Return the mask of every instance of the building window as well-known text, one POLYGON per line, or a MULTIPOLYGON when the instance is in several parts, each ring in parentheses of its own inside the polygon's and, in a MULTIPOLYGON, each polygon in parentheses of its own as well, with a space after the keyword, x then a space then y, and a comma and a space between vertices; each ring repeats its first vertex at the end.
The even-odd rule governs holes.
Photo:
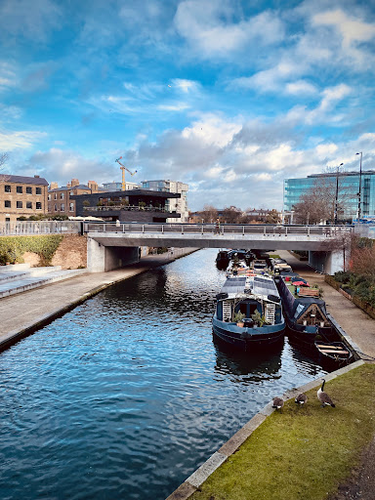
POLYGON ((60 211, 63 212, 65 211, 65 204, 61 204, 60 211))
POLYGON ((64 198, 64 194, 62 191, 60 194, 60 199, 63 200, 64 198))
POLYGON ((11 186, 9 185, 5 185, 4 187, 4 191, 7 192, 11 192, 11 186))
POLYGON ((58 210, 57 204, 55 204, 54 207, 54 211, 57 212, 58 210))
POLYGON ((73 196, 74 195, 74 191, 70 191, 70 195, 73 196))
POLYGON ((21 186, 16 186, 16 192, 19 193, 23 193, 23 187, 21 186))
POLYGON ((4 204, 5 208, 11 208, 11 201, 9 200, 5 200, 4 204))
POLYGON ((54 200, 57 200, 57 193, 54 193, 54 200))
POLYGON ((74 212, 74 203, 70 203, 69 207, 69 211, 72 212, 74 212))
POLYGON ((37 210, 41 210, 42 208, 42 203, 40 202, 36 202, 36 208, 37 210))
POLYGON ((32 187, 28 186, 26 188, 26 193, 28 194, 32 194, 32 187))
POLYGON ((48 194, 48 201, 51 201, 51 194, 48 194))
POLYGON ((36 193, 37 195, 41 195, 42 193, 42 189, 40 187, 36 187, 36 193))
POLYGON ((27 201, 26 204, 26 208, 28 209, 32 209, 32 203, 31 201, 27 201))
POLYGON ((23 202, 21 201, 16 201, 16 208, 19 209, 23 208, 23 202))

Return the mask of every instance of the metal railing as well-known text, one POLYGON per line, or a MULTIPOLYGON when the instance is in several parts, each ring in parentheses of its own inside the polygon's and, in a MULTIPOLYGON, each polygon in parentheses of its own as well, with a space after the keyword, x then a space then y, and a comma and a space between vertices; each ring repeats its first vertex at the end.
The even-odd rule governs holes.
POLYGON ((320 226, 268 225, 239 225, 223 224, 218 228, 212 224, 173 223, 169 224, 149 223, 150 224, 132 223, 84 223, 84 232, 89 233, 105 232, 108 233, 130 233, 155 234, 166 234, 177 233, 181 235, 188 234, 213 235, 219 236, 226 235, 261 235, 265 237, 271 236, 288 237, 289 235, 298 236, 320 236, 329 238, 333 238, 345 233, 349 233, 353 231, 353 227, 337 226, 320 226))
POLYGON ((64 234, 81 233, 82 227, 82 223, 77 221, 22 221, 17 222, 5 222, 0 223, 0 236, 9 236, 7 235, 16 236, 36 235, 49 234, 64 234))

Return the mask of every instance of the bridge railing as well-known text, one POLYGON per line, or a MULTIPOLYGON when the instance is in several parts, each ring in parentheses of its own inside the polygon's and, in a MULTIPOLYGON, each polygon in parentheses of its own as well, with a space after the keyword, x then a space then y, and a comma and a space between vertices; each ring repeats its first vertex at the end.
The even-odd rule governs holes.
POLYGON ((0 236, 18 236, 50 234, 62 234, 81 233, 81 222, 73 221, 19 221, 17 222, 5 222, 0 223, 0 236))
POLYGON ((213 235, 240 234, 244 235, 257 234, 267 236, 285 236, 292 235, 311 236, 336 237, 341 234, 353 232, 353 228, 344 226, 325 226, 321 225, 311 226, 281 225, 254 225, 222 224, 219 228, 212 224, 204 224, 178 223, 166 224, 150 223, 146 224, 136 223, 120 223, 84 223, 84 232, 129 233, 156 234, 168 234, 172 233, 185 234, 209 234, 213 235))

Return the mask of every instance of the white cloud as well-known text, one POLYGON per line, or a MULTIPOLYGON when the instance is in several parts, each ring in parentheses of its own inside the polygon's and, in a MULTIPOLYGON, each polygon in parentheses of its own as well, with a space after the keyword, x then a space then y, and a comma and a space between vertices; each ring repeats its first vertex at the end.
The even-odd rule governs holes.
POLYGON ((358 43, 370 41, 375 37, 375 25, 354 18, 349 16, 342 9, 337 9, 316 14, 312 20, 315 24, 319 25, 334 26, 340 33, 343 40, 343 46, 345 49, 349 49, 358 43))
POLYGON ((0 132, 0 150, 7 151, 11 151, 19 148, 21 149, 25 149, 30 147, 36 143, 41 139, 47 135, 43 132, 35 131, 17 131, 13 132, 7 131, 5 132, 0 132))
POLYGON ((317 93, 317 89, 316 86, 306 81, 302 80, 298 80, 298 81, 287 83, 285 89, 286 93, 299 96, 300 95, 307 95, 311 94, 312 95, 317 93))
POLYGON ((199 57, 205 58, 215 56, 224 59, 234 52, 241 50, 255 42, 259 45, 271 44, 281 40, 284 33, 283 23, 273 13, 266 11, 248 19, 242 19, 235 10, 234 5, 228 0, 223 0, 219 3, 215 0, 207 0, 203 3, 197 0, 184 0, 178 6, 174 21, 177 31, 191 46, 199 57))
POLYGON ((157 106, 157 109, 163 111, 167 111, 176 112, 183 111, 189 108, 190 107, 188 104, 181 102, 182 103, 166 104, 162 104, 157 106))
POLYGON ((214 145, 218 147, 224 147, 231 141, 236 133, 240 131, 241 127, 240 123, 226 121, 222 118, 213 114, 202 115, 201 120, 194 122, 191 127, 186 127, 181 133, 181 137, 188 139, 195 137, 199 139, 203 144, 210 145, 214 145))
POLYGON ((172 79, 171 83, 171 87, 176 88, 184 93, 189 93, 198 91, 201 85, 197 82, 192 80, 182 79, 172 79))
POLYGON ((112 164, 109 165, 95 159, 86 158, 74 151, 64 150, 57 148, 52 148, 47 151, 38 151, 29 159, 29 168, 31 172, 37 170, 46 178, 48 182, 57 182, 63 186, 73 178, 78 178, 81 183, 85 183, 89 180, 95 180, 100 183, 118 177, 118 170, 116 166, 112 164))

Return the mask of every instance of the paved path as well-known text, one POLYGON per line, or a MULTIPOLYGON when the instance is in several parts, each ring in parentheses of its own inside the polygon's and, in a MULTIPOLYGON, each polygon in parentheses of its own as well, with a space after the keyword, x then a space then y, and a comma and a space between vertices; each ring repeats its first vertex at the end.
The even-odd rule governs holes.
POLYGON ((370 358, 375 358, 375 320, 353 304, 353 303, 324 281, 324 275, 317 273, 303 261, 300 261, 287 251, 277 251, 276 253, 286 260, 292 266, 293 270, 308 280, 310 284, 318 284, 323 290, 323 298, 326 303, 327 310, 330 314, 359 348, 360 354, 363 353, 363 359, 370 358))
POLYGON ((18 294, 0 299, 0 320, 1 324, 0 339, 0 349, 3 348, 44 325, 101 290, 115 283, 144 272, 152 268, 171 262, 180 257, 196 250, 191 248, 185 249, 175 249, 173 254, 169 253, 157 255, 150 255, 141 259, 140 263, 121 269, 104 273, 85 273, 66 280, 32 289, 18 294))

